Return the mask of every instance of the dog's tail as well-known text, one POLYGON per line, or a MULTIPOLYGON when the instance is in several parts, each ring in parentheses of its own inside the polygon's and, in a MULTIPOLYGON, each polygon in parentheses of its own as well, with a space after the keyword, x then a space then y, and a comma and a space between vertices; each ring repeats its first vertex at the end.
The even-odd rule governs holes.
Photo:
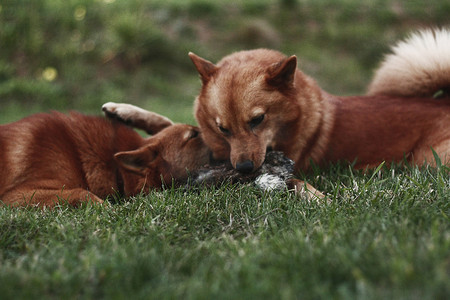
POLYGON ((419 96, 427 97, 446 96, 450 96, 450 28, 448 29, 424 30, 411 35, 405 40, 400 42, 392 48, 392 54, 387 55, 379 68, 376 72, 374 78, 369 87, 368 94, 373 95, 402 96, 406 97, 419 96))

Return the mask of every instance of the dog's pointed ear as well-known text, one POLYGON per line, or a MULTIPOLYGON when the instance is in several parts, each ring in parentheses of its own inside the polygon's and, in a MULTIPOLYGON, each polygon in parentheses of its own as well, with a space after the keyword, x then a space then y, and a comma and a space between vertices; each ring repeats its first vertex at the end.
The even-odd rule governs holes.
POLYGON ((158 144, 150 144, 135 150, 119 152, 114 155, 115 160, 117 161, 119 165, 125 169, 134 173, 140 174, 142 175, 152 162, 157 158, 158 154, 158 144))
POLYGON ((270 85, 277 88, 289 88, 293 87, 294 83, 295 75, 297 67, 297 59, 295 55, 294 55, 279 62, 274 64, 268 68, 266 78, 266 82, 270 85))
POLYGON ((204 85, 205 84, 209 81, 216 72, 217 71, 217 67, 212 63, 211 62, 200 57, 191 52, 189 52, 189 56, 197 69, 200 75, 202 81, 204 85))

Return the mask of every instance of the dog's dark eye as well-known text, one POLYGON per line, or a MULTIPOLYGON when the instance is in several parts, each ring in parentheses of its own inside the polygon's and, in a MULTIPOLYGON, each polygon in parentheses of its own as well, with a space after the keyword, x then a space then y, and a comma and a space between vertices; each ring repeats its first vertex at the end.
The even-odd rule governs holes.
POLYGON ((221 126, 218 126, 219 129, 223 134, 228 135, 230 134, 230 131, 227 129, 221 126))
POLYGON ((249 123, 251 129, 252 129, 259 125, 264 119, 265 115, 263 114, 261 115, 256 117, 252 119, 249 123))

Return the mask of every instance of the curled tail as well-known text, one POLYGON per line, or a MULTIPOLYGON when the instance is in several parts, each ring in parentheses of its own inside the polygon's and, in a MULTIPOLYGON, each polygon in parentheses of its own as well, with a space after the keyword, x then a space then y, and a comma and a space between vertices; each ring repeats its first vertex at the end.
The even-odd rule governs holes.
POLYGON ((392 49, 392 54, 387 55, 379 68, 376 72, 374 78, 369 86, 368 95, 382 95, 411 97, 413 96, 432 97, 439 94, 446 93, 446 96, 450 96, 450 54, 450 28, 448 29, 424 30, 410 35, 407 39, 396 44, 392 49))

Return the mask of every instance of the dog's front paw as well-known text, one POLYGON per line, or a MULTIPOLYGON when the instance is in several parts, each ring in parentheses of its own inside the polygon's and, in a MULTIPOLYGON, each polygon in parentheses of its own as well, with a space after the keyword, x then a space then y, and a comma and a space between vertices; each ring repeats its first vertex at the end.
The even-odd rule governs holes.
POLYGON ((166 117, 150 111, 145 110, 139 107, 129 104, 124 103, 120 103, 108 102, 103 105, 102 109, 106 117, 122 122, 132 127, 144 130, 150 134, 154 134, 169 126, 173 125, 172 121, 166 117))
POLYGON ((102 109, 106 117, 111 119, 115 119, 131 125, 132 125, 134 120, 138 118, 138 114, 141 113, 141 109, 133 105, 122 103, 110 102, 103 104, 102 109))
POLYGON ((109 102, 104 104, 103 103, 102 110, 107 117, 110 118, 115 118, 120 116, 120 104, 112 102, 109 102))

